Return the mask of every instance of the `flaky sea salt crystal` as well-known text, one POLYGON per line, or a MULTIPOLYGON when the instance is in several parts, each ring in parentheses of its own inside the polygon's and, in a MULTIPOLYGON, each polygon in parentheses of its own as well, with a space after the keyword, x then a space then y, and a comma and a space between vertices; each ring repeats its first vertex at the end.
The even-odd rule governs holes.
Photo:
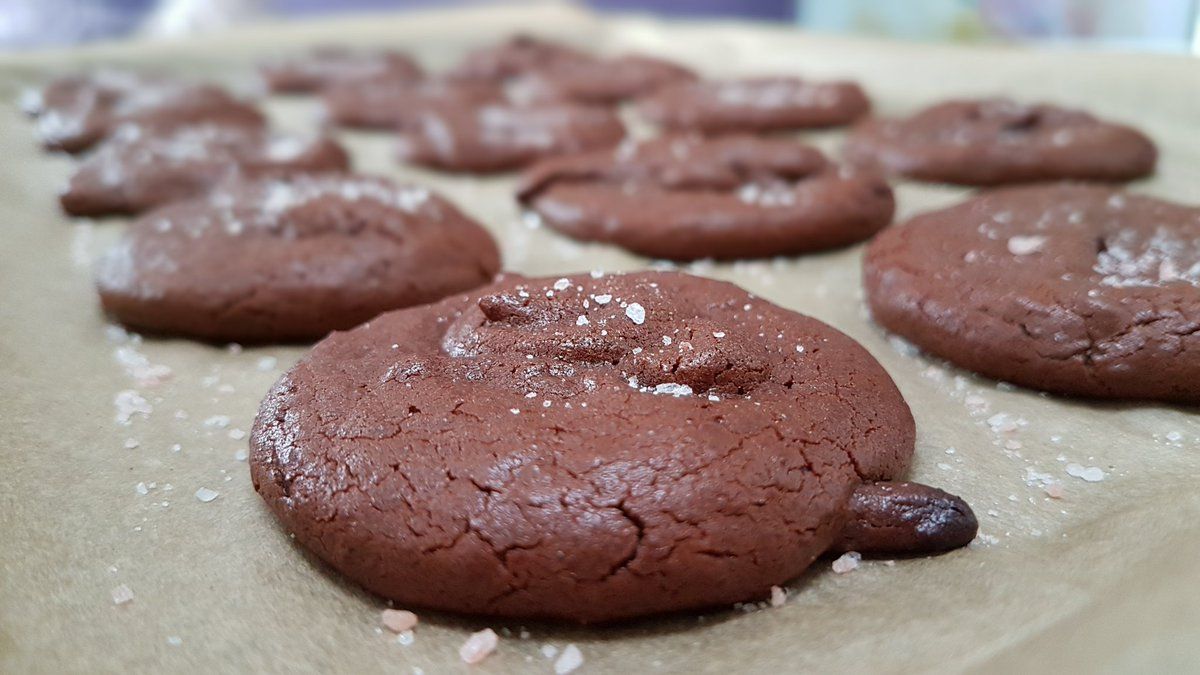
POLYGON ((993 433, 1003 433, 1015 431, 1020 427, 1020 420, 1007 413, 1001 412, 993 415, 986 420, 993 433))
POLYGON ((153 409, 146 399, 134 390, 124 390, 117 393, 114 399, 114 405, 116 409, 115 419, 118 424, 127 426, 131 424, 134 415, 149 416, 153 409))
POLYGON ((138 482, 135 487, 135 491, 140 495, 147 495, 149 491, 148 485, 144 482, 138 482))
POLYGON ((134 598, 134 592, 125 584, 121 584, 111 590, 110 594, 113 602, 116 605, 122 605, 131 602, 134 598))
POLYGON ((576 645, 572 643, 567 645, 554 663, 554 670, 557 675, 563 675, 573 672, 582 665, 584 660, 581 652, 576 645))
POLYGON ((559 278, 553 285, 553 289, 556 291, 561 291, 565 290, 571 286, 569 279, 565 278, 559 278))
POLYGON ((244 449, 240 449, 234 452, 234 459, 237 461, 246 461, 248 457, 248 452, 244 449))
POLYGON ((244 430, 235 428, 229 431, 228 434, 229 438, 236 440, 241 440, 245 438, 247 434, 244 430))
POLYGON ((626 316, 635 324, 640 325, 645 322, 645 309, 638 303, 631 303, 626 307, 625 312, 626 316))
POLYGON ((381 620, 383 626, 394 633, 401 633, 412 630, 418 623, 418 618, 416 614, 406 610, 386 609, 382 611, 381 620))
POLYGON ((593 297, 594 301, 599 305, 605 305, 612 301, 612 296, 609 294, 601 294, 593 297))
POLYGON ((544 644, 540 647, 540 651, 543 656, 548 659, 553 658, 557 655, 558 651, 557 647, 553 645, 549 644, 544 644))
POLYGON ((1010 253, 1018 256, 1031 254, 1042 249, 1047 240, 1047 236, 1037 235, 1019 235, 1008 238, 1007 247, 1010 253))
POLYGON ((676 383, 660 383, 654 387, 653 393, 659 395, 669 395, 677 397, 686 396, 690 396, 694 393, 690 385, 676 383))
POLYGON ((276 357, 267 356, 259 359, 256 364, 257 370, 264 372, 270 371, 276 368, 277 364, 277 360, 276 357))
POLYGON ((469 664, 476 664, 481 662, 496 649, 498 642, 498 636, 492 629, 488 628, 472 634, 459 649, 460 659, 469 664))
POLYGON ((230 417, 226 415, 213 415, 206 419, 203 423, 205 427, 215 429, 227 427, 230 423, 230 417))
POLYGON ((859 567, 861 559, 861 554, 857 552, 851 551, 843 554, 832 563, 832 570, 838 574, 844 574, 855 570, 859 567))
POLYGON ((781 607, 786 603, 787 597, 787 591, 779 586, 772 586, 770 590, 770 603, 772 607, 781 607))
POLYGON ((216 491, 206 487, 202 487, 196 490, 195 495, 196 499, 204 503, 213 502, 220 494, 216 491))
POLYGON ((1093 466, 1091 467, 1085 467, 1077 463, 1069 463, 1065 468, 1068 475, 1079 478, 1088 482, 1099 482, 1104 480, 1106 476, 1105 472, 1101 468, 1093 466))
POLYGON ((580 315, 576 321, 576 325, 581 326, 588 325, 590 322, 586 316, 580 315))

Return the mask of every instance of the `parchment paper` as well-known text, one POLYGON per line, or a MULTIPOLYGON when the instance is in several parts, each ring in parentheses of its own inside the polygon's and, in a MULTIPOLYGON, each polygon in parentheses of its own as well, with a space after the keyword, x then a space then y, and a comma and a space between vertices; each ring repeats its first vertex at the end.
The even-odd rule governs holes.
MULTIPOLYGON (((869 324, 861 307, 860 247, 824 255, 727 265, 693 264, 689 270, 734 281, 776 303, 820 317, 862 341, 896 378, 918 419, 919 439, 913 478, 963 495, 980 515, 982 537, 969 548, 936 558, 866 562, 853 573, 833 575, 826 560, 792 584, 786 606, 754 612, 720 611, 589 630, 530 624, 478 621, 423 611, 411 646, 378 631, 382 601, 364 594, 295 547, 253 492, 240 450, 260 398, 280 372, 304 352, 301 348, 222 349, 173 340, 138 341, 107 327, 95 304, 88 264, 122 226, 122 221, 70 222, 57 210, 56 193, 72 162, 40 153, 14 101, 22 88, 83 65, 129 64, 245 84, 254 59, 316 42, 392 44, 413 50, 432 68, 447 65, 467 48, 521 28, 548 33, 606 52, 635 48, 681 59, 711 74, 782 72, 859 78, 884 113, 901 113, 948 95, 1007 94, 1077 105, 1145 127, 1163 149, 1159 175, 1131 188, 1182 201, 1200 202, 1200 65, 1184 58, 979 47, 922 46, 819 37, 777 28, 731 24, 665 24, 637 18, 599 19, 576 9, 539 5, 256 28, 182 45, 126 44, 0 59, 0 237, 0 672, 53 672, 553 672, 540 647, 577 644, 586 659, 581 672, 1196 671, 1200 662, 1200 420, 1193 410, 1165 406, 1085 403, 1007 388, 912 353, 869 324), (467 633, 489 625, 503 633, 499 650, 481 666, 465 667, 456 652, 467 633), (114 400, 125 391, 123 405, 151 409, 121 426, 114 400), (1104 471, 1100 483, 1068 475, 1068 464, 1104 471), (132 601, 116 606, 110 593, 123 584, 135 594, 132 601), (1045 483, 1062 483, 1064 499, 1048 498, 1045 483), (194 495, 202 486, 220 494, 207 504, 194 495)), ((584 246, 522 223, 511 197, 512 177, 479 180, 440 176, 396 166, 386 135, 348 134, 359 169, 432 183, 497 232, 510 269, 535 274, 641 267, 648 262, 600 245, 584 246)), ((964 190, 900 184, 900 217, 960 199, 964 190)), ((286 128, 312 127, 316 107, 311 100, 271 100, 267 107, 286 128)), ((838 146, 838 132, 811 135, 826 149, 838 146)))

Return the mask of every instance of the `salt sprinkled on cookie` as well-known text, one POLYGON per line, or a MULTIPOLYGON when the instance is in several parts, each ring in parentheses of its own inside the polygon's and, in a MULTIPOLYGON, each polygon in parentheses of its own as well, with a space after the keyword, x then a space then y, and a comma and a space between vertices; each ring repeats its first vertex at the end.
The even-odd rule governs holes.
POLYGON ((638 303, 631 303, 626 307, 625 312, 626 316, 635 324, 640 325, 644 323, 646 315, 644 308, 638 303))
POLYGON ((1010 253, 1019 256, 1031 254, 1041 250, 1047 240, 1047 236, 1035 235, 1025 236, 1019 235, 1008 238, 1007 247, 1010 253))
POLYGON ((770 590, 770 605, 773 607, 781 607, 786 603, 787 597, 787 591, 779 586, 772 586, 770 590))
POLYGON ((477 664, 481 662, 496 649, 498 642, 498 636, 492 629, 488 628, 471 635, 459 649, 460 658, 467 664, 477 664))

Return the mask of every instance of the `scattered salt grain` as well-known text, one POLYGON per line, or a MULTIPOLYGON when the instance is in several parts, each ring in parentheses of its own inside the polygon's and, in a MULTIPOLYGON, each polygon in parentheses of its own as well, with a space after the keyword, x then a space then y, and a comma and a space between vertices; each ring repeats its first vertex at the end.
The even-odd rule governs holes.
POLYGON ((570 281, 566 278, 559 278, 553 285, 553 289, 557 291, 561 291, 565 290, 570 287, 570 281))
POLYGON ((196 499, 204 503, 212 502, 220 495, 217 491, 204 487, 200 487, 195 493, 196 499))
POLYGON ((1047 240, 1047 237, 1039 235, 1021 236, 1020 235, 1009 238, 1007 245, 1009 252, 1015 255, 1027 255, 1041 250, 1047 240))
POLYGON ((601 294, 593 297, 594 301, 599 305, 605 305, 612 301, 612 296, 609 294, 601 294))
POLYGON ((832 563, 832 570, 838 574, 844 574, 855 570, 859 567, 861 559, 861 554, 857 552, 851 551, 843 554, 832 563))
POLYGON ((645 309, 638 303, 631 303, 626 307, 625 312, 626 316, 635 324, 640 325, 644 323, 645 319, 645 309))
POLYGON ((577 317, 576 325, 581 326, 588 325, 590 320, 585 316, 581 315, 577 317))
POLYGON ((147 495, 149 491, 148 486, 143 482, 138 482, 135 487, 135 491, 140 495, 147 495))
POLYGON ((690 396, 694 393, 690 385, 675 383, 660 383, 654 387, 653 393, 657 395, 670 395, 675 397, 690 396))
POLYGON ((235 428, 229 431, 228 434, 229 438, 236 440, 241 440, 245 438, 247 434, 244 430, 235 428))
POLYGON ((182 639, 178 636, 171 635, 173 636, 167 636, 166 641, 169 646, 177 647, 182 645, 182 639))
POLYGON ((134 598, 134 593, 127 585, 122 584, 114 588, 110 592, 112 600, 115 605, 122 605, 131 602, 134 598))
POLYGON ((772 586, 770 590, 770 603, 772 607, 781 607, 786 603, 787 597, 787 591, 779 586, 772 586))
POLYGON ((663 337, 662 335, 662 344, 665 346, 669 346, 671 345, 673 341, 671 337, 669 336, 664 335, 663 337))
POLYGON ((277 360, 275 357, 267 356, 268 357, 263 357, 258 360, 256 366, 257 370, 265 372, 275 369, 277 365, 277 360))
POLYGON ((496 649, 498 642, 498 636, 492 629, 488 628, 472 634, 459 649, 460 659, 469 664, 477 664, 481 662, 496 649))
POLYGON ((1054 482, 1045 485, 1044 490, 1047 496, 1053 499, 1061 499, 1065 497, 1065 489, 1061 483, 1054 482))
POLYGON ((230 417, 226 415, 213 415, 202 422, 205 427, 214 429, 227 427, 230 423, 230 417))
POLYGON ((134 449, 138 447, 140 443, 135 439, 129 438, 124 441, 124 447, 127 449, 134 449))
POLYGON ((418 624, 418 618, 416 614, 406 610, 386 609, 382 611, 381 621, 383 626, 394 633, 400 633, 412 630, 418 624))
POLYGON ((564 675, 572 672, 579 668, 583 663, 583 655, 575 644, 568 644, 564 649, 562 653, 554 663, 554 670, 557 675, 564 675))
POLYGON ((557 655, 558 651, 557 647, 553 645, 549 644, 544 644, 540 647, 540 651, 543 656, 548 659, 553 658, 557 655))
POLYGON ((149 416, 153 409, 146 399, 133 390, 121 390, 114 398, 114 405, 116 409, 115 419, 118 424, 127 426, 131 424, 134 415, 140 415, 144 418, 149 416))
POLYGON ((1088 482, 1099 482, 1104 480, 1106 476, 1103 470, 1098 467, 1085 467, 1076 463, 1071 463, 1066 466, 1066 471, 1068 475, 1079 478, 1088 482))
POLYGON ((713 337, 717 339, 721 339, 725 337, 726 334, 723 332, 717 331, 719 332, 714 332, 712 333, 713 337))

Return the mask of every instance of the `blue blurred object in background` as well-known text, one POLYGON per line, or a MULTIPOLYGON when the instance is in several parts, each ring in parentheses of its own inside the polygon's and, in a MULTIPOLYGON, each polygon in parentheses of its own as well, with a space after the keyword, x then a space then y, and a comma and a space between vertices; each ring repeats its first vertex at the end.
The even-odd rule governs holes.
MULTIPOLYGON (((583 3, 600 11, 639 12, 679 18, 734 18, 797 24, 810 30, 863 34, 909 39, 968 41, 991 40, 1037 41, 1132 49, 1200 53, 1197 27, 1200 20, 1200 0, 864 0, 587 0, 583 3)), ((139 33, 164 37, 219 29, 260 18, 299 17, 354 12, 448 7, 457 4, 485 4, 477 0, 0 0, 0 48, 15 49, 70 44, 139 33)))

